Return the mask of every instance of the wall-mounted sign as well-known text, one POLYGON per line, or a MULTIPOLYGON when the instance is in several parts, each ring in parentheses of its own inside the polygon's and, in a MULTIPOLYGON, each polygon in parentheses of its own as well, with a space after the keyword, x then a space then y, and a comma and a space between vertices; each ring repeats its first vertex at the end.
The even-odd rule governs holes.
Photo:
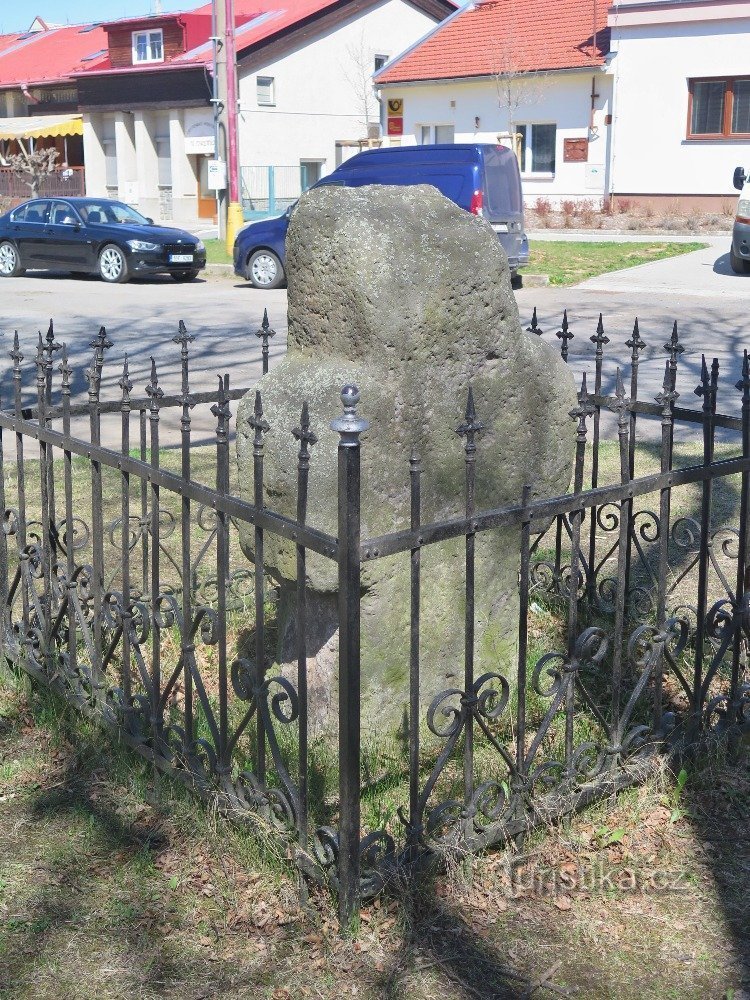
POLYGON ((566 138, 564 141, 564 162, 586 162, 588 158, 589 144, 588 139, 582 138, 566 138))
POLYGON ((403 117, 395 117, 389 116, 387 120, 387 134, 390 136, 399 136, 403 135, 403 117))
POLYGON ((214 191, 225 190, 227 186, 227 167, 225 161, 213 159, 208 161, 207 166, 207 188, 214 191))
POLYGON ((213 135, 207 136, 189 136, 185 135, 185 152, 189 155, 214 155, 215 151, 215 140, 213 135))
POLYGON ((185 113, 185 154, 210 155, 215 155, 215 132, 213 120, 205 116, 205 112, 196 112, 188 109, 185 113))
POLYGON ((403 99, 397 98, 389 98, 387 104, 387 110, 388 116, 402 116, 403 112, 403 99))

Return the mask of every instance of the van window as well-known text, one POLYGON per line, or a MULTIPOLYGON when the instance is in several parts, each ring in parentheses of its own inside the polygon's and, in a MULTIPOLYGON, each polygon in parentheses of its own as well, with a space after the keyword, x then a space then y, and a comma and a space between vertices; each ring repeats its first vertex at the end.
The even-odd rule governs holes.
POLYGON ((483 213, 491 221, 503 221, 522 212, 522 196, 517 161, 512 151, 504 147, 484 148, 484 172, 485 180, 483 213))

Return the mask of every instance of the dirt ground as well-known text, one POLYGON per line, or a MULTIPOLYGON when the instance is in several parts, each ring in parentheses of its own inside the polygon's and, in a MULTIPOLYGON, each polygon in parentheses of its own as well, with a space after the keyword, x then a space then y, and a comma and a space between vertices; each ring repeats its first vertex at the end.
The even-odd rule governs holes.
POLYGON ((346 941, 339 936, 333 901, 326 893, 312 892, 303 906, 293 865, 262 828, 234 829, 164 778, 156 783, 144 764, 44 693, 17 682, 0 688, 0 996, 17 1000, 134 998, 295 1000, 299 998, 513 998, 566 996, 617 999, 744 1000, 750 995, 750 907, 746 890, 750 860, 750 774, 746 757, 732 765, 715 759, 697 764, 676 780, 667 773, 573 820, 569 826, 539 833, 519 852, 499 851, 462 863, 430 884, 397 888, 364 908, 359 935, 346 941))

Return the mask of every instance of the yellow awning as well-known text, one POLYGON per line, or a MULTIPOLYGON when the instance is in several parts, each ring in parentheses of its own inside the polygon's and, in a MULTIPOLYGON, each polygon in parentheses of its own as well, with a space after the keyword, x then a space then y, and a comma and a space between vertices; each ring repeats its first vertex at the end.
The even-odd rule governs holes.
POLYGON ((0 140, 6 140, 49 137, 69 135, 83 135, 83 124, 81 115, 66 114, 7 118, 0 118, 0 140))

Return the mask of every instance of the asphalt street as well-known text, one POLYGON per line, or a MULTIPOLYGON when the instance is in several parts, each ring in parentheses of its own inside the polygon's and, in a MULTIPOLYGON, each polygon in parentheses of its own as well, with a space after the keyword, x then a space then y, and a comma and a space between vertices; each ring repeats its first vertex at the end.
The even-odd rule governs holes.
MULTIPOLYGON (((266 307, 276 334, 271 343, 271 365, 284 355, 286 339, 286 291, 261 292, 230 276, 211 277, 188 284, 177 284, 167 277, 111 286, 94 278, 78 279, 39 273, 2 281, 2 309, 0 315, 0 389, 4 409, 11 403, 11 350, 14 330, 18 330, 24 355, 24 402, 34 402, 36 370, 33 363, 38 330, 45 331, 50 318, 54 319, 56 340, 67 343, 74 371, 73 397, 84 402, 88 388, 84 374, 92 356, 89 344, 102 324, 114 346, 107 351, 102 397, 116 399, 124 354, 128 355, 134 395, 142 395, 148 380, 151 356, 156 357, 160 384, 165 392, 180 392, 179 347, 171 342, 181 318, 195 339, 191 347, 191 390, 214 389, 219 374, 229 371, 232 387, 252 387, 261 372, 261 343, 255 335, 266 307)), ((574 288, 523 288, 516 293, 523 326, 527 325, 535 305, 545 340, 556 343, 564 308, 574 336, 569 345, 569 362, 578 379, 584 370, 593 375, 593 344, 589 343, 601 311, 609 343, 605 347, 604 390, 613 392, 618 362, 629 380, 630 350, 625 346, 637 315, 645 348, 641 355, 639 398, 653 399, 662 383, 666 354, 663 349, 676 319, 685 353, 681 356, 677 387, 681 405, 700 406, 694 390, 699 381, 701 354, 718 358, 721 366, 719 410, 739 415, 739 394, 733 387, 740 373, 743 348, 750 347, 750 277, 732 275, 728 262, 728 237, 713 238, 707 250, 594 278, 574 288)), ((210 439, 215 422, 206 410, 194 412, 195 437, 210 439)), ((161 427, 164 443, 176 441, 179 430, 178 413, 164 414, 161 427)), ((657 421, 652 422, 651 436, 659 433, 657 421)), ((613 422, 607 421, 607 433, 613 433, 613 422)))

